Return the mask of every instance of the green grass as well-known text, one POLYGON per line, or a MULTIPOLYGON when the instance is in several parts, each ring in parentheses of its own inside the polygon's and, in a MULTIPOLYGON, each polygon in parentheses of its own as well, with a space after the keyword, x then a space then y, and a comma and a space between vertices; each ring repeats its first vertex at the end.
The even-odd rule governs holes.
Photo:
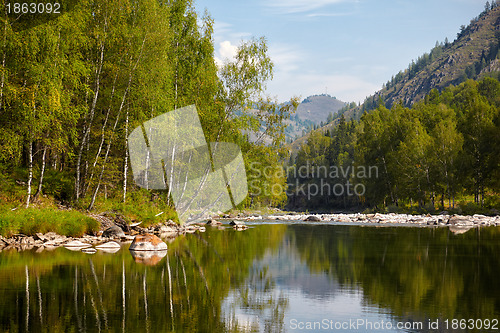
POLYGON ((37 233, 55 232, 59 234, 74 237, 79 237, 85 234, 94 234, 98 231, 100 226, 99 222, 76 210, 58 210, 54 208, 30 208, 26 209, 20 209, 13 211, 3 211, 0 215, 0 234, 7 237, 16 234, 33 235, 37 233))

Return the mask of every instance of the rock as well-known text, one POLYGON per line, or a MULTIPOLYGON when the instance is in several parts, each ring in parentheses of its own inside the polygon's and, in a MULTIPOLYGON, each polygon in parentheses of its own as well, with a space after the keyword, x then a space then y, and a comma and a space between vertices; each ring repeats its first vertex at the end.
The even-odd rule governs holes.
POLYGON ((49 240, 46 236, 41 233, 36 233, 35 235, 35 239, 40 240, 44 242, 48 240, 49 240))
POLYGON ((44 236, 46 240, 54 240, 61 237, 61 236, 57 234, 54 232, 49 232, 44 235, 44 236))
POLYGON ((200 226, 199 228, 198 226, 198 231, 201 232, 205 232, 206 230, 206 228, 202 226, 200 226))
POLYGON ((207 225, 214 226, 222 225, 222 222, 218 221, 214 219, 209 219, 206 223, 207 225))
POLYGON ((113 241, 112 241, 105 243, 95 246, 96 249, 120 249, 121 246, 117 243, 113 241))
POLYGON ((33 237, 29 236, 27 237, 25 237, 21 238, 20 243, 22 245, 33 245, 34 243, 34 241, 33 237))
POLYGON ((454 215, 450 217, 448 221, 448 224, 457 225, 472 225, 473 223, 468 217, 456 215, 454 215))
POLYGON ((91 245, 87 243, 84 243, 78 240, 73 240, 63 245, 64 247, 69 248, 82 248, 91 247, 91 245))
POLYGON ((156 236, 151 234, 146 234, 144 235, 137 235, 131 245, 129 249, 136 251, 158 251, 167 250, 167 246, 166 243, 156 236))
POLYGON ((2 247, 10 245, 10 242, 9 244, 8 239, 4 239, 3 237, 1 238, 0 239, 0 246, 2 247))
POLYGON ((165 234, 173 234, 177 233, 177 228, 170 225, 167 225, 163 224, 156 227, 155 230, 156 233, 165 234))
POLYGON ((115 225, 114 225, 103 231, 102 237, 113 238, 118 238, 125 237, 125 234, 123 230, 119 227, 115 225))
POLYGON ((308 216, 305 220, 306 221, 316 222, 320 222, 321 220, 322 219, 318 216, 314 215, 312 215, 308 216))
POLYGON ((234 226, 245 226, 245 223, 242 221, 241 221, 234 220, 230 222, 229 225, 234 226))
POLYGON ((187 233, 192 233, 196 232, 198 228, 196 227, 198 226, 193 225, 189 225, 185 227, 184 230, 187 233))

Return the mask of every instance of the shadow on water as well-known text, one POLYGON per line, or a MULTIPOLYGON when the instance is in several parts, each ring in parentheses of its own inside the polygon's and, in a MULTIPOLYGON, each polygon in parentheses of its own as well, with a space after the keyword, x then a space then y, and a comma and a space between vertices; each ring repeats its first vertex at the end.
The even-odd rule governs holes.
POLYGON ((283 225, 259 225, 242 232, 231 230, 209 230, 205 233, 182 236, 170 243, 168 251, 147 256, 132 256, 126 247, 114 254, 99 252, 93 255, 69 251, 63 248, 40 253, 8 251, 0 253, 0 319, 2 331, 17 332, 108 332, 161 332, 290 331, 292 318, 311 319, 329 318, 335 320, 367 317, 397 321, 422 321, 461 318, 498 318, 500 311, 500 288, 496 282, 500 273, 500 230, 495 228, 475 229, 456 236, 447 229, 371 227, 323 225, 283 225))

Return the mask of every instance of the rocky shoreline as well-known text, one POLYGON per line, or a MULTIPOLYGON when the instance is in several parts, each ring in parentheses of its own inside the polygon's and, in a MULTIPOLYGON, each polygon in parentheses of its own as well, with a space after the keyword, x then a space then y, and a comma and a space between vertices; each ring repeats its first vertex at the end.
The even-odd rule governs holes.
POLYGON ((290 221, 332 222, 353 223, 388 224, 400 224, 436 226, 447 226, 451 225, 462 226, 500 226, 500 216, 488 216, 476 214, 471 216, 459 215, 449 215, 444 212, 442 214, 436 215, 419 215, 397 214, 393 213, 383 214, 378 213, 374 214, 363 214, 359 213, 347 214, 342 213, 338 214, 290 214, 268 215, 266 219, 290 221))
MULTIPOLYGON (((7 238, 0 236, 0 252, 11 249, 15 249, 19 251, 36 249, 36 252, 49 251, 63 246, 70 250, 81 250, 82 248, 67 245, 80 242, 89 247, 94 247, 116 241, 118 245, 131 244, 137 235, 155 235, 168 242, 183 234, 199 232, 206 232, 206 227, 216 227, 222 229, 226 228, 220 220, 223 220, 236 230, 244 230, 248 228, 245 222, 272 221, 316 223, 321 223, 367 225, 434 227, 449 227, 454 234, 461 234, 473 228, 492 226, 500 226, 500 216, 474 215, 470 216, 458 215, 449 215, 444 212, 438 215, 414 215, 390 213, 386 214, 364 214, 358 213, 346 214, 342 213, 336 214, 311 214, 285 213, 266 215, 261 215, 253 213, 226 214, 195 224, 188 224, 180 226, 171 220, 153 227, 144 228, 140 226, 141 222, 127 225, 121 217, 113 221, 101 215, 92 216, 101 223, 101 231, 96 235, 85 235, 81 237, 69 237, 50 232, 43 234, 27 235, 17 234, 7 238)), ((104 247, 99 249, 105 252, 117 252, 121 247, 104 247)))

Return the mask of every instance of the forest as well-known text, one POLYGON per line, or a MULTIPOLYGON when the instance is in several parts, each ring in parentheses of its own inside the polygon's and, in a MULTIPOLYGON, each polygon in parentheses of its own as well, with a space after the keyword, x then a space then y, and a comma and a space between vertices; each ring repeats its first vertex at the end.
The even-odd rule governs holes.
MULTIPOLYGON (((214 56, 213 21, 207 11, 200 17, 191 0, 159 2, 153 0, 135 1, 84 0, 63 5, 60 14, 51 17, 10 15, 2 3, 0 50, 0 220, 0 234, 20 232, 26 221, 52 220, 57 211, 72 209, 79 211, 120 213, 130 220, 140 219, 148 223, 177 217, 168 191, 140 189, 134 182, 130 168, 127 136, 136 128, 146 121, 164 113, 190 105, 196 105, 207 142, 235 142, 242 150, 250 186, 247 198, 237 208, 288 207, 300 210, 323 208, 331 209, 366 208, 382 210, 391 209, 460 209, 472 212, 499 208, 500 84, 496 79, 470 80, 440 91, 434 90, 422 101, 409 108, 397 102, 388 110, 381 99, 376 109, 364 113, 360 120, 345 121, 343 113, 357 106, 351 103, 330 119, 337 118, 338 126, 325 132, 313 131, 308 141, 295 156, 288 158, 285 143, 286 119, 290 118, 298 104, 297 98, 281 105, 265 94, 266 83, 273 77, 273 63, 268 54, 267 40, 261 37, 242 42, 234 59, 217 64, 214 56), (297 187, 326 184, 331 187, 340 184, 348 190, 339 195, 293 192, 297 187), (342 170, 332 177, 318 177, 314 174, 304 176, 285 172, 301 166, 342 170), (378 171, 373 175, 359 174, 360 168, 378 171), (15 220, 18 226, 10 229, 2 226, 15 220)), ((82 216, 67 215, 60 218, 82 225, 82 216)), ((90 230, 96 226, 87 221, 90 230)))
POLYGON ((500 82, 492 78, 486 78, 480 81, 469 80, 457 86, 450 86, 441 92, 434 89, 420 102, 409 108, 399 103, 387 109, 381 99, 376 110, 364 113, 359 121, 346 121, 342 114, 339 123, 333 130, 318 130, 312 133, 307 142, 288 163, 289 205, 295 207, 340 209, 366 207, 379 210, 400 211, 423 211, 434 212, 438 209, 472 213, 479 212, 498 212, 500 205, 500 82), (351 191, 326 191, 337 186, 351 187, 351 191), (292 188, 315 189, 315 196, 292 188), (359 170, 377 169, 370 175, 359 170), (330 172, 333 170, 344 170, 345 172, 330 172), (295 172, 302 169, 308 172, 295 172), (352 190, 357 184, 357 191, 352 190))
MULTIPOLYGON (((241 44, 234 59, 218 66, 214 59, 213 21, 207 12, 200 18, 191 0, 160 1, 104 0, 83 0, 62 5, 60 14, 47 19, 42 15, 9 15, 4 3, 0 4, 3 15, 0 22, 0 207, 0 211, 26 207, 62 206, 91 211, 117 211, 130 216, 153 219, 161 211, 168 212, 161 217, 176 217, 166 191, 148 191, 135 186, 131 173, 126 139, 132 130, 146 121, 169 111, 191 105, 196 105, 207 142, 224 141, 240 145, 246 164, 258 159, 261 166, 279 167, 284 136, 283 122, 294 111, 295 101, 281 106, 264 94, 265 83, 272 78, 273 64, 267 53, 266 38, 253 38, 241 44), (249 133, 262 131, 261 123, 266 123, 264 131, 271 140, 266 144, 250 141, 249 133), (258 105, 258 112, 249 112, 253 105, 258 105)), ((242 206, 252 203, 264 205, 285 199, 253 195, 242 206)), ((259 186, 267 186, 267 179, 262 179, 259 186)), ((286 184, 283 177, 273 180, 286 184)))

